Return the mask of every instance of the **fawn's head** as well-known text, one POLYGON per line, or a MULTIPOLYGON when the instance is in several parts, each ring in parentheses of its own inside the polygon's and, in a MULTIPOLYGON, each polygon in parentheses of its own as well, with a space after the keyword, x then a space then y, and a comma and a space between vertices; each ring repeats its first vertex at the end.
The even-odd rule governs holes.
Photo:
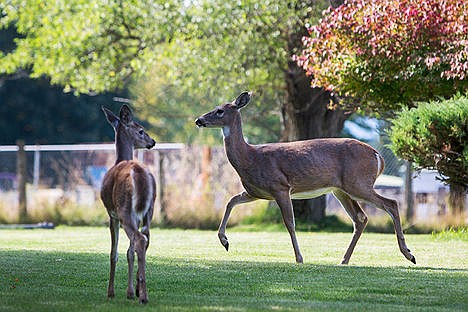
POLYGON ((134 121, 133 114, 129 107, 124 104, 121 108, 119 114, 120 118, 103 106, 102 109, 108 122, 112 125, 116 134, 116 141, 120 136, 120 138, 133 145, 134 148, 145 148, 150 149, 155 146, 155 141, 147 134, 145 130, 141 125, 134 121))
POLYGON ((242 92, 236 99, 230 103, 228 103, 218 106, 213 110, 201 116, 194 121, 198 127, 221 128, 231 125, 234 119, 239 113, 240 109, 248 104, 251 98, 252 92, 242 92))

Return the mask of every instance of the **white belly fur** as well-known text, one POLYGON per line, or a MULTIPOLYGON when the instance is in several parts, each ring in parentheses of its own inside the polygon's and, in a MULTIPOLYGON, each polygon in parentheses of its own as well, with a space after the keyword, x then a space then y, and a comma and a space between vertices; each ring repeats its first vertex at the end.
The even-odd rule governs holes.
POLYGON ((308 199, 317 197, 331 192, 337 188, 333 187, 328 187, 326 188, 322 188, 305 192, 291 194, 291 198, 294 199, 308 199))

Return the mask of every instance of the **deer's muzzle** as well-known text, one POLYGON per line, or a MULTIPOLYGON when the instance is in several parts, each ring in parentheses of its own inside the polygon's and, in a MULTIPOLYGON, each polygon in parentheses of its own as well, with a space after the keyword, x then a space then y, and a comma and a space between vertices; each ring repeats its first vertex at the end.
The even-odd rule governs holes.
POLYGON ((198 127, 206 127, 206 123, 203 119, 199 118, 198 117, 195 121, 195 123, 197 126, 198 127))

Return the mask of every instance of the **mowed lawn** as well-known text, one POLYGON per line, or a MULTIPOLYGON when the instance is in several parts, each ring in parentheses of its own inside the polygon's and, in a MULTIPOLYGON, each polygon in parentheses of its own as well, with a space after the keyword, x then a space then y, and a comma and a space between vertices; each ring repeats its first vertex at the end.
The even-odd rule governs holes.
POLYGON ((460 239, 436 239, 430 235, 407 235, 406 240, 417 260, 417 266, 410 263, 399 252, 394 235, 365 233, 359 242, 348 266, 338 265, 351 237, 351 233, 297 233, 304 258, 304 265, 295 264, 288 232, 238 232, 228 229, 230 249, 227 253, 219 243, 215 231, 177 230, 152 229, 151 243, 147 256, 147 278, 150 302, 145 306, 139 305, 137 300, 126 300, 126 283, 127 273, 126 252, 128 241, 123 231, 120 232, 119 257, 116 280, 116 298, 108 301, 106 294, 109 264, 110 236, 107 228, 59 227, 54 230, 0 230, 0 311, 255 311, 260 310, 297 311, 468 311, 468 241, 460 239))

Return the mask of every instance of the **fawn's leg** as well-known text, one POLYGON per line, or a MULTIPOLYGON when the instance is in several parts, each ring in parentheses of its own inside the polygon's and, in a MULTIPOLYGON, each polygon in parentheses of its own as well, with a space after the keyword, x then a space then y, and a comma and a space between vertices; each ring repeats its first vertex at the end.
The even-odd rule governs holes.
POLYGON ((108 289, 108 297, 112 299, 115 295, 114 284, 116 266, 118 259, 118 250, 119 230, 120 224, 119 220, 111 217, 109 225, 110 229, 111 239, 110 265, 110 271, 108 289))

